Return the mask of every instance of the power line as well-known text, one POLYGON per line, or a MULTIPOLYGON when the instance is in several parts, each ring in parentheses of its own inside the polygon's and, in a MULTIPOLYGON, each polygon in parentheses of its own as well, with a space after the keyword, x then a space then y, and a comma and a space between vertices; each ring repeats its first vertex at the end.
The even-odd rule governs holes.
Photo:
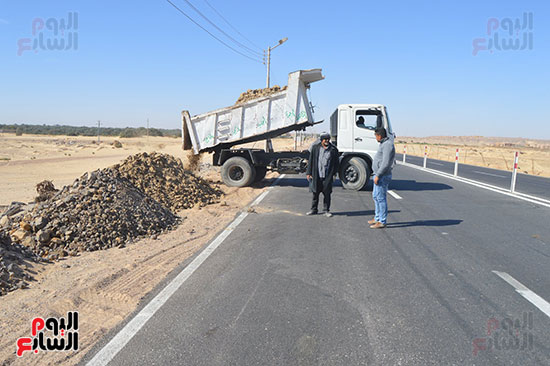
POLYGON ((219 31, 234 42, 250 52, 259 56, 262 56, 262 54, 248 47, 237 40, 228 34, 219 27, 201 12, 189 1, 187 0, 183 0, 193 9, 204 19, 213 26, 219 31))
POLYGON ((242 37, 252 45, 260 50, 262 50, 263 51, 261 47, 257 46, 256 44, 246 37, 240 32, 219 12, 206 0, 203 1, 210 7, 210 8, 236 32, 242 37))
POLYGON ((172 6, 186 17, 192 22, 206 32, 212 37, 233 51, 253 61, 260 63, 263 63, 257 59, 251 57, 237 50, 226 43, 222 40, 217 37, 209 31, 194 20, 188 15, 173 3, 169 0, 165 0, 172 6))

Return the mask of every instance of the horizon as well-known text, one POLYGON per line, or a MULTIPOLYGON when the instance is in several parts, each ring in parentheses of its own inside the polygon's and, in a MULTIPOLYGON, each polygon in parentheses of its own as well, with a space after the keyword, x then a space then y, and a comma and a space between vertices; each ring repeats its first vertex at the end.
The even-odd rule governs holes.
MULTIPOLYGON (((422 136, 408 135, 397 135, 396 138, 451 138, 473 138, 496 139, 514 139, 550 142, 550 139, 510 136, 495 136, 473 135, 426 135, 422 136)), ((13 123, 0 123, 0 125, 17 125, 21 126, 24 125, 43 126, 76 127, 87 127, 93 129, 97 129, 97 125, 75 125, 59 124, 37 123, 23 123, 19 124, 13 123)), ((111 126, 101 126, 100 129, 124 129, 128 128, 139 129, 145 129, 148 127, 142 126, 119 126, 115 127, 111 126)), ((149 126, 149 129, 154 129, 164 131, 181 130, 181 127, 177 128, 169 128, 149 126)), ((306 134, 317 135, 323 131, 311 131, 305 130, 306 134)), ((78 136, 60 135, 51 135, 54 136, 77 137, 91 137, 93 136, 76 135, 78 136)), ((24 133, 24 135, 30 135, 41 136, 50 134, 42 134, 24 133)), ((0 130, 0 133, 14 133, 0 130)), ((289 132, 288 134, 293 132, 289 132)))
MULTIPOLYGON (((533 1, 520 3, 507 1, 440 3, 423 0, 412 3, 404 1, 384 4, 352 0, 346 5, 283 1, 276 4, 240 0, 238 4, 212 0, 208 3, 198 0, 192 2, 214 24, 240 43, 235 43, 203 19, 183 1, 174 1, 177 6, 202 26, 241 54, 234 52, 203 31, 165 0, 141 4, 139 9, 131 7, 129 1, 78 3, 63 0, 53 3, 1 2, 0 29, 0 52, 4 65, 0 72, 3 82, 0 101, 0 123, 56 124, 95 127, 98 119, 107 128, 144 127, 148 118, 153 128, 178 129, 181 122, 180 111, 186 109, 194 115, 232 105, 243 91, 265 87, 266 70, 261 61, 261 51, 286 36, 289 40, 271 52, 271 85, 286 85, 288 72, 301 69, 322 68, 325 80, 311 84, 311 100, 316 109, 315 118, 326 122, 313 128, 317 132, 327 130, 329 116, 339 103, 379 103, 387 106, 392 124, 398 136, 484 136, 505 138, 550 139, 550 113, 546 105, 550 97, 550 50, 544 46, 550 39, 550 26, 544 21, 550 14, 550 4, 533 1), (72 50, 40 49, 40 38, 32 33, 42 25, 36 20, 78 23, 70 37, 72 50), (523 49, 497 49, 488 33, 508 38, 505 23, 509 20, 524 24, 509 41, 529 40, 523 49), (313 20, 304 27, 303 16, 313 20)), ((58 39, 42 24, 45 43, 58 39)))

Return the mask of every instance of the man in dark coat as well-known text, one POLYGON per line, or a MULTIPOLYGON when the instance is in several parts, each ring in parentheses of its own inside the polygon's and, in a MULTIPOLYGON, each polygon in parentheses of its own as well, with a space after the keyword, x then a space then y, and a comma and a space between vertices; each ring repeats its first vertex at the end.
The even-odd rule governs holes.
POLYGON ((309 189, 313 194, 311 210, 306 215, 318 214, 319 195, 322 191, 324 197, 323 206, 324 215, 328 217, 333 216, 330 212, 331 195, 334 175, 338 172, 339 162, 339 154, 337 148, 330 143, 330 134, 326 133, 322 133, 320 137, 320 141, 313 143, 309 150, 310 155, 307 167, 307 178, 309 182, 309 189))

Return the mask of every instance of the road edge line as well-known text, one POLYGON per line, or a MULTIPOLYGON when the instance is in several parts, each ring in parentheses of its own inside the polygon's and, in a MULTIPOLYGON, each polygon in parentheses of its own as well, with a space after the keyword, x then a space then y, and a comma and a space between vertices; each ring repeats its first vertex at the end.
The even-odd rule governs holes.
POLYGON ((540 198, 532 198, 524 197, 528 195, 522 194, 520 195, 506 191, 502 188, 494 186, 480 182, 474 181, 467 178, 460 177, 456 177, 452 175, 434 170, 433 169, 425 168, 408 163, 398 162, 399 165, 401 165, 430 173, 475 186, 508 196, 550 208, 550 202, 540 198))
POLYGON ((286 174, 282 174, 263 192, 234 219, 202 252, 173 279, 146 305, 104 346, 100 349, 86 365, 93 366, 107 365, 147 322, 194 272, 198 268, 248 215, 247 209, 259 204, 267 195, 271 190, 286 174))

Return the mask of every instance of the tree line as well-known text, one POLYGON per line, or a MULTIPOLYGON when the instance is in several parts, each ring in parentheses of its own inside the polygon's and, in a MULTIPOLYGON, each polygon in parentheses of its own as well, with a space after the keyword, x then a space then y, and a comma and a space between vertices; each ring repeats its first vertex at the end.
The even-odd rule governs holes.
MULTIPOLYGON (((59 125, 49 125, 11 124, 0 124, 0 132, 7 133, 13 133, 17 135, 27 134, 48 135, 83 136, 97 136, 98 132, 98 127, 75 126, 59 125)), ((100 135, 105 136, 117 136, 123 138, 147 136, 158 136, 181 137, 181 129, 166 129, 138 127, 139 128, 129 127, 124 128, 100 127, 100 135)))

